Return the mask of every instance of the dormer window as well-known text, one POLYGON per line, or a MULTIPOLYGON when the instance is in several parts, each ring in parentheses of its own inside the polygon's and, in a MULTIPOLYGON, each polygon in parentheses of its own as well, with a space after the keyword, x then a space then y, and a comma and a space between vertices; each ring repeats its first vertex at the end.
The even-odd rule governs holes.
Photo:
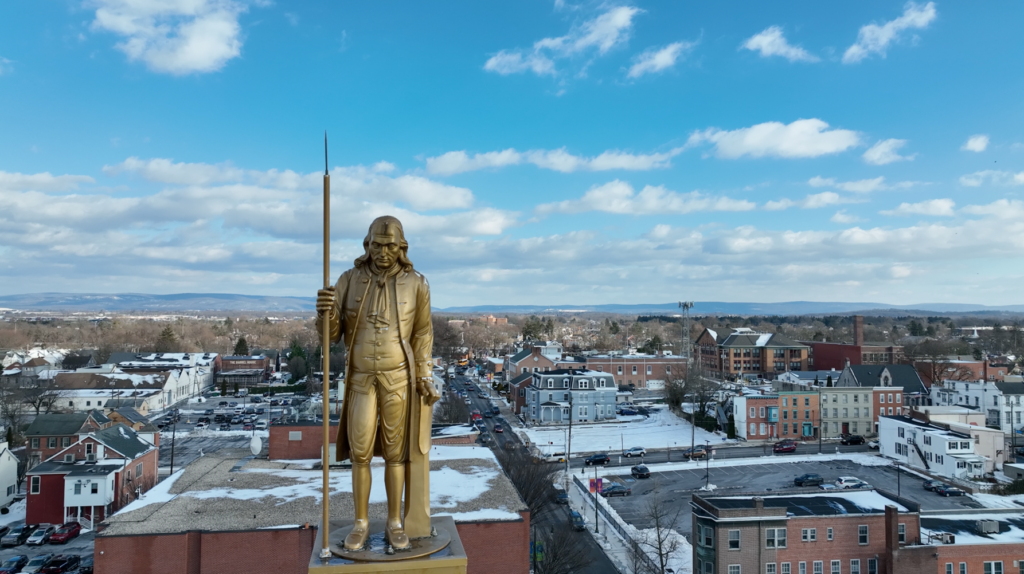
POLYGON ((568 378, 563 378, 562 382, 563 386, 563 388, 570 388, 570 379, 568 378))
POLYGON ((579 382, 579 388, 582 389, 589 389, 589 380, 587 379, 580 379, 579 382))
POLYGON ((549 388, 553 388, 554 386, 554 380, 550 378, 548 378, 547 381, 547 387, 549 388))

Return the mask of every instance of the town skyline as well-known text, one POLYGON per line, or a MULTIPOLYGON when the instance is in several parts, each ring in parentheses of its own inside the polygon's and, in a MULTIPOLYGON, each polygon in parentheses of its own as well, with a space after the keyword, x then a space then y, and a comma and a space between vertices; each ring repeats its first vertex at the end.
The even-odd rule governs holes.
POLYGON ((1024 8, 1010 2, 968 7, 939 2, 867 3, 840 7, 797 2, 780 9, 752 6, 739 16, 727 7, 627 3, 549 2, 510 6, 407 6, 397 13, 378 6, 284 5, 261 1, 207 1, 140 4, 100 0, 0 7, 0 270, 0 296, 30 293, 220 293, 311 298, 320 282, 320 193, 323 130, 329 131, 333 193, 332 275, 339 275, 359 253, 368 222, 385 212, 401 218, 409 236, 411 260, 431 281, 435 306, 657 303, 676 300, 785 302, 794 301, 1020 305, 1019 282, 1024 144, 1019 128, 1021 79, 1007 73, 1022 56, 1011 24, 1024 8))

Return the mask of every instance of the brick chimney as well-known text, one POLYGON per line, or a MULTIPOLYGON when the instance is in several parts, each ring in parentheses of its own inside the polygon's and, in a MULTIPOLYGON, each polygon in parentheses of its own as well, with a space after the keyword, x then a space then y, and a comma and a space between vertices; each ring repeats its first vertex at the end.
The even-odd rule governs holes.
POLYGON ((883 573, 888 574, 894 574, 894 555, 899 549, 899 540, 898 529, 899 515, 897 507, 888 504, 885 508, 885 556, 883 562, 883 573))
POLYGON ((863 316, 857 314, 854 318, 854 323, 853 327, 854 333, 854 345, 860 346, 864 346, 863 320, 863 316))

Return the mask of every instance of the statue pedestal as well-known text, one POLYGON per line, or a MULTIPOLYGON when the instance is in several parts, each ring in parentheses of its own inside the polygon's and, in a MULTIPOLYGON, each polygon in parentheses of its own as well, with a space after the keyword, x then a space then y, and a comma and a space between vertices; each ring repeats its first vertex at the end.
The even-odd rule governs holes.
POLYGON ((431 526, 437 530, 437 537, 411 541, 412 549, 405 551, 398 551, 390 555, 384 553, 383 537, 384 520, 374 520, 370 522, 371 532, 369 549, 357 552, 343 551, 341 544, 353 525, 351 520, 332 520, 329 524, 332 556, 327 562, 320 559, 322 535, 318 532, 309 563, 309 574, 347 574, 393 572, 413 574, 465 574, 467 570, 467 558, 453 519, 449 516, 430 517, 431 526))

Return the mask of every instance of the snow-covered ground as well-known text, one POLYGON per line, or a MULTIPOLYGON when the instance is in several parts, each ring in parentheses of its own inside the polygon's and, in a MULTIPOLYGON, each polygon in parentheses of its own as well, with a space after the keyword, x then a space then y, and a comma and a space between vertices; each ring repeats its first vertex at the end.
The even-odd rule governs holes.
MULTIPOLYGON (((879 455, 864 453, 824 453, 826 454, 788 455, 781 457, 766 456, 756 457, 684 461, 667 463, 644 463, 653 472, 664 472, 697 468, 704 469, 706 465, 711 468, 747 466, 756 466, 769 463, 783 463, 833 461, 839 460, 852 462, 862 466, 888 466, 892 462, 879 455)), ((588 476, 596 472, 597 476, 618 476, 624 472, 623 467, 595 467, 587 470, 588 476)))
MULTIPOLYGON (((648 449, 682 448, 690 446, 692 425, 679 417, 666 407, 653 411, 649 419, 639 416, 616 423, 573 424, 571 444, 573 454, 593 452, 613 452, 639 445, 648 449)), ((565 448, 566 426, 552 427, 534 427, 520 431, 542 450, 548 449, 561 450, 565 448)), ((726 439, 724 434, 711 433, 696 427, 693 441, 702 446, 709 440, 713 446, 738 441, 726 439)))
POLYGON ((983 493, 979 493, 971 495, 977 502, 988 508, 1011 508, 1024 510, 1024 495, 1011 495, 1005 496, 983 493))

